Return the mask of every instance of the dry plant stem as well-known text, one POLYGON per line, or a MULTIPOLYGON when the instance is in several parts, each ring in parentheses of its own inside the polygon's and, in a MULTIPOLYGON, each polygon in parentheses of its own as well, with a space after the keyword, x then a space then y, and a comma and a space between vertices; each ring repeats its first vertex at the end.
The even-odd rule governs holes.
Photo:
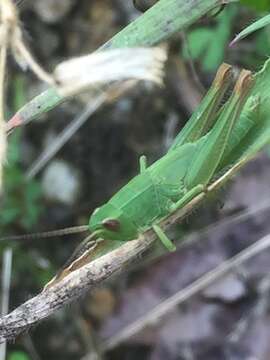
POLYGON ((44 70, 41 67, 34 59, 32 55, 27 48, 24 43, 21 29, 19 25, 19 19, 16 7, 12 0, 1 0, 0 6, 1 20, 1 35, 0 46, 5 48, 6 52, 9 47, 11 49, 16 61, 24 68, 27 66, 37 75, 37 77, 51 85, 56 84, 52 76, 51 76, 44 70))
POLYGON ((4 87, 5 83, 6 61, 7 51, 6 36, 4 32, 3 37, 3 41, 1 45, 0 56, 0 117, 1 127, 3 126, 4 116, 4 110, 5 96, 4 87))
POLYGON ((76 271, 72 273, 56 285, 45 291, 28 301, 6 316, 0 319, 0 342, 14 338, 20 333, 25 330, 30 326, 47 317, 60 308, 76 299, 90 289, 108 278, 113 274, 122 270, 131 260, 136 258, 139 254, 147 248, 153 240, 153 238, 147 241, 144 238, 128 242, 122 247, 104 256, 76 271))
POLYGON ((1 191, 2 177, 2 170, 3 164, 5 160, 6 146, 6 138, 5 127, 4 116, 5 92, 4 90, 5 86, 5 77, 6 67, 7 45, 4 37, 3 43, 0 52, 0 189, 1 191))
POLYGON ((36 74, 39 79, 51 85, 55 85, 55 81, 53 77, 40 66, 35 60, 32 55, 23 42, 21 32, 15 37, 13 45, 14 51, 14 52, 18 52, 19 56, 21 56, 32 71, 36 74))
POLYGON ((12 12, 13 8, 7 0, 2 0, 0 8, 1 21, 0 28, 0 37, 1 35, 0 44, 0 188, 1 190, 2 174, 2 168, 5 158, 6 146, 5 125, 4 121, 5 117, 5 106, 4 108, 5 100, 5 82, 6 66, 8 43, 9 36, 10 30, 11 25, 12 27, 12 12))
POLYGON ((5 101, 4 90, 5 80, 6 68, 7 48, 8 50, 12 29, 15 25, 16 21, 16 9, 11 0, 2 0, 0 4, 0 37, 1 35, 0 42, 0 100, 0 115, 1 127, 3 127, 4 115, 4 105, 5 101))
MULTIPOLYGON (((2 288, 1 309, 1 315, 3 316, 7 314, 8 312, 9 305, 10 287, 11 278, 12 260, 12 250, 11 248, 7 248, 3 253, 2 278, 2 288)), ((6 358, 6 344, 5 342, 0 345, 0 360, 5 360, 6 358)))
POLYGON ((2 167, 5 160, 6 144, 6 124, 4 123, 5 111, 4 105, 5 103, 5 78, 6 70, 7 52, 9 48, 11 49, 15 57, 16 57, 29 65, 32 70, 36 73, 38 77, 52 85, 54 84, 53 79, 44 71, 41 68, 35 61, 25 46, 23 42, 21 30, 19 24, 18 16, 15 4, 10 0, 1 0, 0 5, 0 187, 1 189, 2 173, 2 167))

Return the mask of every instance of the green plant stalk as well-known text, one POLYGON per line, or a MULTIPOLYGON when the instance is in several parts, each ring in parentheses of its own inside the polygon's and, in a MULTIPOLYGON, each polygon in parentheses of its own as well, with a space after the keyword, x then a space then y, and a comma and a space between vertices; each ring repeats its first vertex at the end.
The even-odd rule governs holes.
POLYGON ((101 47, 101 49, 105 49, 142 46, 153 46, 167 39, 174 33, 187 27, 195 22, 201 17, 213 9, 223 2, 219 0, 201 0, 197 1, 177 0, 160 0, 142 15, 118 33, 110 40, 101 47))
MULTIPOLYGON (((195 1, 179 0, 160 0, 157 4, 152 7, 142 15, 118 33, 110 40, 98 49, 99 50, 127 47, 153 46, 167 39, 176 32, 185 28, 213 9, 224 3, 224 0, 199 0, 195 1)), ((55 87, 51 87, 42 93, 29 102, 23 107, 11 118, 7 124, 7 131, 10 131, 16 127, 26 124, 68 99, 68 98, 60 95, 55 87)), ((232 2, 235 0, 228 0, 227 3, 232 2)))

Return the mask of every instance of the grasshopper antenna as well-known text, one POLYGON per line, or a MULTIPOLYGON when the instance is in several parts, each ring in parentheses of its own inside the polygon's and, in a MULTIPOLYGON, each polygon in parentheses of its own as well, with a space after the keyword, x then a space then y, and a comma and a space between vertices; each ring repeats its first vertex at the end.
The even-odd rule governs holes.
POLYGON ((89 231, 89 229, 88 225, 84 225, 80 226, 77 226, 65 228, 57 230, 50 231, 37 233, 21 235, 9 236, 4 237, 0 237, 0 241, 7 241, 26 240, 33 240, 43 238, 48 238, 52 237, 69 235, 73 234, 80 233, 87 231, 89 231))

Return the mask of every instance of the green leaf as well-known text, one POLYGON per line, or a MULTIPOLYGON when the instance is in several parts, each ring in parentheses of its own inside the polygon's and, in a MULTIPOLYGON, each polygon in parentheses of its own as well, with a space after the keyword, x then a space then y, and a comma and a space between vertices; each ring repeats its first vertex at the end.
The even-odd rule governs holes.
POLYGON ((190 57, 195 60, 200 59, 202 63, 203 69, 206 71, 212 71, 216 69, 223 61, 224 57, 225 48, 229 40, 232 21, 236 13, 236 7, 232 6, 224 10, 217 18, 217 22, 216 26, 212 27, 203 27, 197 28, 193 30, 187 34, 187 42, 186 46, 183 50, 183 55, 186 59, 190 57))
POLYGON ((254 32, 270 24, 270 14, 269 14, 258 20, 254 23, 250 25, 238 34, 231 43, 230 45, 232 45, 239 41, 243 39, 254 32))
POLYGON ((212 37, 212 31, 208 29, 204 28, 198 28, 193 31, 189 33, 187 38, 188 42, 188 46, 186 46, 183 50, 183 54, 186 59, 190 56, 195 60, 199 58, 204 52, 207 48, 212 37))
POLYGON ((245 5, 247 5, 257 10, 258 11, 266 11, 270 9, 270 0, 241 0, 241 3, 245 5))
POLYGON ((20 210, 17 208, 5 208, 4 211, 1 212, 0 223, 0 225, 4 226, 14 222, 19 215, 20 214, 20 210))
POLYGON ((13 100, 13 106, 15 111, 16 111, 24 105, 26 101, 26 95, 25 97, 26 91, 25 92, 26 87, 25 80, 23 76, 21 76, 17 75, 14 79, 12 84, 13 86, 13 95, 14 93, 13 100))
POLYGON ((14 351, 9 355, 8 356, 8 360, 30 360, 29 356, 25 353, 21 351, 14 351))

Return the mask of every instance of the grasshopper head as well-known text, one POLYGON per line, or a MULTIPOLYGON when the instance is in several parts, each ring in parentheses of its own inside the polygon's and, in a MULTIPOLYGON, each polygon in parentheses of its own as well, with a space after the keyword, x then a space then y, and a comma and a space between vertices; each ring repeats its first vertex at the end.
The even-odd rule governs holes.
POLYGON ((122 241, 134 239, 136 238, 138 234, 137 229, 133 222, 129 218, 123 214, 123 212, 112 205, 112 204, 108 203, 101 207, 96 209, 91 216, 89 222, 89 228, 91 232, 96 232, 97 235, 105 239, 110 240, 117 240, 122 241))

